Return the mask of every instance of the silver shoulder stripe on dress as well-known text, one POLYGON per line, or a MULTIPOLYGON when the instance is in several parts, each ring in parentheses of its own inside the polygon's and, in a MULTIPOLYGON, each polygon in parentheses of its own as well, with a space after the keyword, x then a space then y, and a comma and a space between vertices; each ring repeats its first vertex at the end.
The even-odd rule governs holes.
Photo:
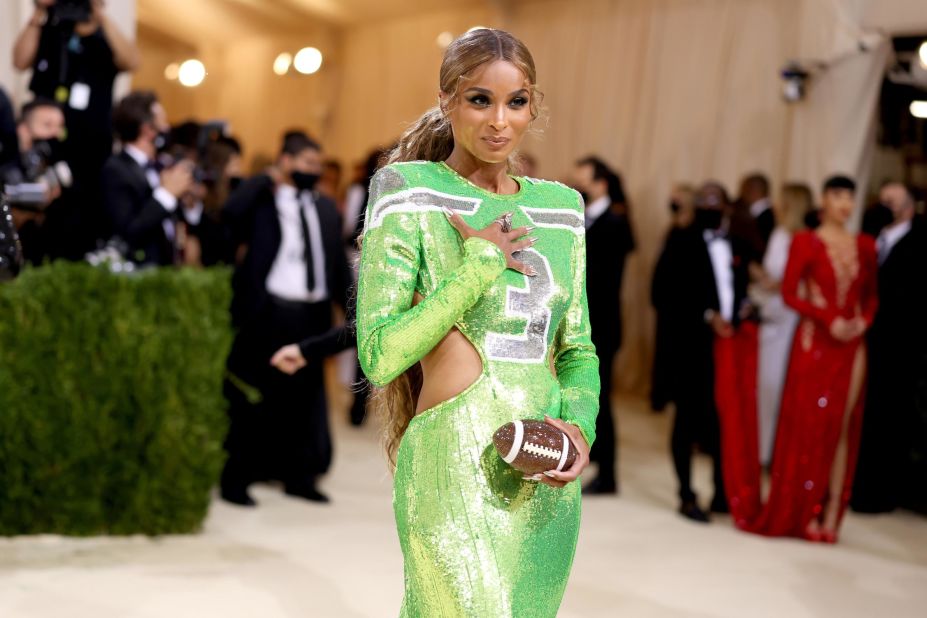
POLYGON ((522 206, 522 209, 534 226, 565 229, 577 234, 581 234, 585 232, 584 218, 582 213, 571 209, 547 208, 530 208, 522 206))
POLYGON ((416 187, 385 196, 374 203, 370 211, 370 215, 366 222, 366 229, 373 229, 382 224, 383 220, 388 214, 400 212, 441 212, 443 208, 448 208, 464 215, 474 215, 483 201, 478 198, 471 198, 448 194, 422 187, 416 187))

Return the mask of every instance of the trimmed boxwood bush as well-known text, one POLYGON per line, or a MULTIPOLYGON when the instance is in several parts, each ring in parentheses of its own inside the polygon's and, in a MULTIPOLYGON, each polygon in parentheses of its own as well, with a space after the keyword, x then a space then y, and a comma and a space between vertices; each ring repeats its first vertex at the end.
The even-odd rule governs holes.
POLYGON ((222 444, 228 426, 221 384, 231 337, 228 309, 231 291, 228 270, 154 270, 126 276, 82 264, 60 262, 25 271, 18 280, 0 285, 0 535, 54 533, 71 535, 188 533, 198 530, 207 512, 211 493, 225 459, 222 444))

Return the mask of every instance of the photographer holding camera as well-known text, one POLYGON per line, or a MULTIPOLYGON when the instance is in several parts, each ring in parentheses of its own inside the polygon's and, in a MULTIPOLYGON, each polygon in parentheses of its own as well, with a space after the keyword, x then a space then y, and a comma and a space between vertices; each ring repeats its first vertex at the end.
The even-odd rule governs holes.
POLYGON ((71 235, 70 246, 62 249, 65 257, 81 258, 85 251, 94 248, 103 216, 99 209, 99 181, 101 168, 112 152, 113 82, 120 71, 134 71, 139 64, 139 50, 118 28, 104 10, 104 0, 35 0, 35 9, 31 18, 17 38, 13 51, 14 66, 22 72, 31 68, 33 72, 29 87, 35 96, 50 99, 63 106, 69 135, 63 144, 64 156, 74 173, 75 187, 69 200, 71 207, 68 212, 71 235))
POLYGON ((44 226, 47 213, 57 220, 56 201, 61 195, 62 190, 70 186, 72 178, 69 166, 63 161, 60 138, 65 132, 64 114, 60 106, 48 99, 38 98, 24 105, 15 128, 17 154, 7 159, 0 169, 0 181, 8 201, 15 226, 19 233, 26 260, 38 266, 46 256, 46 235, 44 226))
POLYGON ((139 264, 173 265, 177 258, 177 222, 185 205, 180 200, 194 188, 193 162, 186 160, 170 160, 165 167, 159 160, 159 153, 165 151, 169 129, 166 112, 153 92, 137 91, 130 94, 120 101, 114 112, 113 122, 115 131, 124 147, 119 153, 111 156, 103 168, 102 186, 103 202, 112 233, 128 244, 130 258, 139 264))
MULTIPOLYGON (((19 239, 13 223, 12 214, 6 202, 2 177, 0 175, 0 283, 15 277, 22 265, 22 254, 19 239)), ((12 104, 6 92, 0 86, 0 174, 9 165, 17 161, 19 157, 16 135, 16 127, 12 104)))

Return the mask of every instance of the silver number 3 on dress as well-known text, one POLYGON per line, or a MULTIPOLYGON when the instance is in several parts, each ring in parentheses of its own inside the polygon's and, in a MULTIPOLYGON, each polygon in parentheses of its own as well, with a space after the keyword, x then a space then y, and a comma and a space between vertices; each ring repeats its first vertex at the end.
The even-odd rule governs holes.
POLYGON ((485 347, 487 357, 494 360, 528 363, 539 363, 544 362, 547 349, 547 341, 551 318, 549 303, 554 294, 552 273, 547 258, 535 250, 529 249, 519 252, 517 259, 533 267, 538 275, 534 277, 524 277, 525 287, 508 286, 505 315, 510 318, 527 320, 525 332, 519 335, 509 335, 492 332, 486 334, 485 347))

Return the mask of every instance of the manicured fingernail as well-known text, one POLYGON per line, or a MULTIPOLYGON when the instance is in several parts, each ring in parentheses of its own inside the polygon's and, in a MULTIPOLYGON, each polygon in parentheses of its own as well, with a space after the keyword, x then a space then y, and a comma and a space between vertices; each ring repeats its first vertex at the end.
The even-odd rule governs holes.
POLYGON ((524 480, 531 481, 540 481, 542 475, 538 474, 534 474, 536 475, 525 475, 521 478, 524 480))
POLYGON ((529 266, 526 273, 529 277, 535 277, 537 276, 537 272, 534 268, 529 266))
POLYGON ((551 478, 556 478, 555 474, 553 472, 549 471, 545 471, 543 474, 548 477, 551 478))
POLYGON ((526 233, 529 233, 535 230, 536 228, 536 226, 528 226, 526 229, 526 233))
POLYGON ((454 213, 452 210, 447 207, 442 207, 443 210, 445 214, 448 218, 453 217, 454 213))
POLYGON ((533 246, 538 240, 538 238, 534 237, 529 237, 527 240, 529 241, 531 246, 533 246))

